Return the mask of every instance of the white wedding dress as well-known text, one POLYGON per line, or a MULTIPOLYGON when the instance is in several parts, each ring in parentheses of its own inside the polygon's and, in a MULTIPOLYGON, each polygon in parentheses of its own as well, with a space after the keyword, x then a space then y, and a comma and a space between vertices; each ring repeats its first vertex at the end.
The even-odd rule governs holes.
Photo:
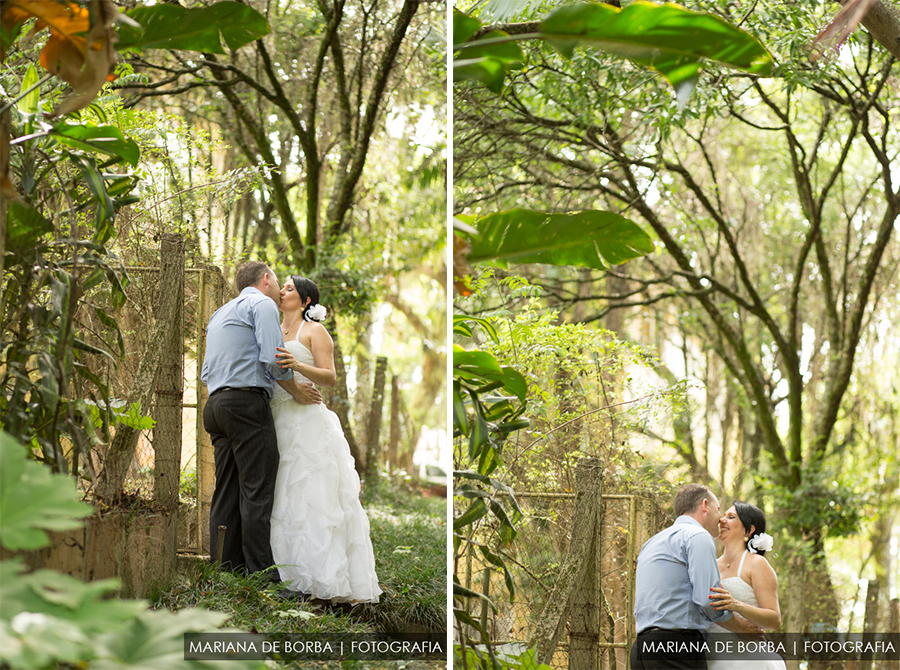
MULTIPOLYGON (((716 624, 712 624, 709 630, 709 636, 710 645, 713 651, 707 655, 707 670, 785 670, 785 663, 780 657, 773 653, 765 655, 758 652, 753 654, 753 658, 716 658, 714 641, 732 641, 732 649, 737 649, 738 642, 741 638, 736 634, 716 624)), ((721 580, 721 585, 724 589, 728 590, 734 599, 758 608, 758 602, 752 587, 740 577, 744 561, 749 552, 745 550, 741 557, 736 576, 721 580)))
MULTIPOLYGON (((382 591, 378 584, 368 519, 359 501, 360 481, 337 415, 322 405, 303 405, 298 403, 277 383, 271 405, 275 424, 280 458, 271 523, 271 543, 274 559, 285 586, 319 599, 340 602, 377 602, 382 591)), ((314 365, 313 354, 297 339, 284 344, 286 348, 299 362, 314 365)), ((310 381, 295 371, 295 378, 302 383, 310 381)))

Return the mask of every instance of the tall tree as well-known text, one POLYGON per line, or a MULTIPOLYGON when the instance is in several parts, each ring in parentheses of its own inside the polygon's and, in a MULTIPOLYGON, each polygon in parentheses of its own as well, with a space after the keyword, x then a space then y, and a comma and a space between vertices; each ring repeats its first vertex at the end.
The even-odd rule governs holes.
MULTIPOLYGON (((806 59, 812 35, 795 27, 822 23, 809 6, 755 5, 750 9, 695 7, 724 12, 776 52, 780 68, 775 78, 763 79, 712 68, 682 113, 657 76, 584 50, 565 62, 546 49, 531 48, 529 69, 511 76, 508 90, 499 98, 474 88, 462 89, 455 115, 456 174, 461 178, 458 207, 525 205, 578 210, 599 202, 651 228, 665 254, 628 264, 629 295, 592 295, 618 300, 622 306, 652 304, 671 298, 701 318, 693 335, 718 356, 740 387, 757 426, 775 480, 783 492, 780 512, 815 555, 807 584, 828 583, 822 557, 825 535, 850 532, 860 515, 855 505, 828 505, 834 495, 851 502, 850 491, 825 487, 836 448, 834 428, 842 413, 859 347, 900 256, 893 234, 900 208, 900 194, 892 169, 900 144, 890 111, 897 103, 894 60, 863 32, 853 34, 838 58, 815 66, 806 59)), ((817 616, 836 624, 836 603, 831 599, 817 616)), ((788 603, 796 626, 803 598, 788 603)))
MULTIPOLYGON (((313 6, 303 2, 268 3, 257 0, 250 2, 264 14, 272 27, 272 34, 256 41, 246 54, 235 53, 226 58, 208 54, 199 59, 173 50, 162 60, 136 59, 131 63, 140 71, 161 75, 153 85, 128 89, 127 106, 152 97, 165 96, 165 105, 183 105, 192 117, 209 114, 232 139, 249 164, 264 164, 269 168, 253 220, 260 225, 258 244, 279 235, 284 237, 294 264, 309 271, 315 267, 323 252, 354 226, 353 212, 371 144, 382 134, 387 107, 415 89, 411 76, 428 69, 422 43, 432 35, 437 18, 435 11, 420 12, 417 0, 350 0, 322 0, 313 6), (200 88, 213 90, 213 103, 208 107, 186 93, 200 88), (271 226, 270 217, 276 214, 279 226, 271 226)), ((422 79, 439 82, 433 71, 425 73, 422 79)))

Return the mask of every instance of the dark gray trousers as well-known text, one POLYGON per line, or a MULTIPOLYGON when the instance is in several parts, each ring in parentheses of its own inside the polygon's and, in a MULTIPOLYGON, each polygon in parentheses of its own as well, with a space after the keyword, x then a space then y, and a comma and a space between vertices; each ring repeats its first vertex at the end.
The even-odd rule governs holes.
MULTIPOLYGON (((223 565, 251 573, 267 569, 274 565, 270 542, 270 523, 279 459, 274 423, 267 394, 236 390, 224 390, 214 394, 208 400, 203 412, 204 427, 210 435, 214 448, 216 483, 210 507, 211 560, 216 560, 219 525, 227 526, 221 560, 223 565)), ((273 581, 281 581, 276 568, 271 573, 273 581)))

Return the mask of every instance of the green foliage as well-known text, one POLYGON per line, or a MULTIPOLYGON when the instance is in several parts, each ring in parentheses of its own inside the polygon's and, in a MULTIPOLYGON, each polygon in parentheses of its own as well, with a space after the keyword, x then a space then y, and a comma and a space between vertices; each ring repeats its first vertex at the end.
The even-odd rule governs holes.
POLYGON ((789 528, 805 532, 813 530, 819 531, 831 538, 848 537, 859 533, 861 525, 865 518, 865 508, 871 496, 857 485, 847 484, 846 478, 824 472, 816 472, 809 475, 800 486, 793 490, 768 482, 764 483, 778 502, 784 523, 789 528))
POLYGON ((47 545, 48 537, 44 530, 63 530, 79 527, 81 523, 79 519, 92 513, 94 508, 75 499, 75 481, 70 477, 51 473, 48 468, 26 458, 27 450, 5 431, 0 430, 0 535, 4 547, 13 550, 38 548, 47 545))
POLYGON ((509 263, 541 263, 555 265, 590 267, 604 270, 609 265, 616 265, 652 252, 654 248, 651 238, 633 222, 622 216, 611 212, 589 211, 560 214, 518 209, 486 215, 471 222, 480 233, 471 237, 472 250, 468 258, 472 262, 492 261, 505 269, 509 263))
MULTIPOLYGON (((174 613, 166 611, 147 611, 147 602, 109 598, 119 587, 118 580, 100 580, 87 583, 51 570, 28 571, 20 557, 0 562, 0 664, 13 670, 37 670, 68 665, 79 667, 133 669, 152 667, 182 669, 209 667, 204 663, 183 661, 183 633, 213 629, 223 624, 227 617, 222 614, 193 609, 174 613)), ((50 544, 44 529, 61 530, 80 526, 79 518, 91 513, 90 507, 76 500, 73 480, 67 476, 51 474, 49 469, 28 459, 27 450, 4 432, 0 432, 0 535, 5 549, 36 549, 50 544)), ((236 668, 262 668, 263 664, 241 663, 236 668)))
POLYGON ((535 649, 528 649, 521 653, 504 653, 495 649, 492 657, 484 646, 470 647, 463 647, 458 644, 454 644, 454 666, 471 668, 471 670, 493 668, 503 668, 507 670, 551 670, 551 666, 537 662, 535 649))
POLYGON ((772 56, 755 37, 714 15, 690 11, 677 5, 634 2, 621 9, 607 4, 577 4, 559 8, 541 23, 541 35, 567 57, 571 57, 576 44, 586 44, 598 47, 614 55, 652 68, 661 73, 676 90, 680 105, 684 105, 699 79, 702 59, 714 60, 724 65, 762 76, 771 75, 773 63, 772 56))
POLYGON ((621 8, 601 3, 567 5, 555 10, 542 21, 539 32, 511 37, 499 31, 494 31, 475 41, 467 42, 481 26, 479 20, 454 10, 454 80, 477 79, 497 94, 501 91, 506 70, 523 68, 524 55, 510 40, 542 38, 570 59, 578 43, 595 46, 613 55, 656 70, 675 88, 680 106, 684 105, 699 80, 702 58, 766 77, 772 73, 773 57, 754 36, 713 15, 691 11, 677 5, 636 2, 621 8))
MULTIPOLYGON (((529 421, 520 418, 526 407, 527 384, 521 374, 511 366, 501 366, 491 354, 476 349, 467 351, 454 343, 453 366, 453 409, 454 439, 468 436, 468 449, 463 459, 464 467, 454 471, 455 483, 454 498, 468 507, 454 518, 453 530, 455 565, 462 552, 472 541, 477 522, 490 513, 497 526, 501 545, 508 545, 516 536, 515 523, 522 514, 511 489, 489 476, 502 462, 502 446, 508 435, 527 426, 529 421)), ((470 600, 483 601, 485 607, 495 607, 487 597, 462 586, 454 573, 454 614, 458 622, 466 623, 480 632, 482 641, 489 645, 488 634, 482 624, 471 618, 466 607, 455 603, 470 600)), ((472 337, 474 327, 479 327, 496 340, 496 331, 488 321, 454 316, 454 335, 472 337)), ((480 545, 481 554, 492 564, 504 571, 509 596, 514 598, 514 584, 504 561, 491 547, 480 545)))
MULTIPOLYGON (((9 56, 0 74, 0 90, 20 92, 11 100, 9 175, 1 175, 17 186, 19 200, 3 199, 7 221, 0 307, 0 412, 2 427, 28 444, 37 456, 59 471, 65 471, 83 456, 89 468, 89 451, 110 437, 109 427, 118 421, 142 429, 151 425, 133 406, 124 416, 113 411, 105 374, 94 361, 100 356, 105 366, 124 355, 124 337, 112 312, 126 303, 129 278, 112 247, 116 241, 116 219, 123 207, 138 202, 141 150, 137 142, 106 116, 103 102, 91 104, 90 111, 68 114, 54 126, 40 120, 62 94, 60 81, 39 87, 35 50, 28 51, 17 29, 3 40, 9 56), (97 326, 84 328, 85 313, 96 319, 97 326)), ((258 12, 239 2, 225 2, 193 10, 165 4, 132 10, 147 24, 142 27, 127 18, 119 22, 119 48, 137 49, 159 47, 222 52, 219 35, 233 49, 268 32, 268 27, 258 12)), ((53 26, 59 34, 77 36, 84 13, 70 12, 58 18, 69 23, 53 26)), ((19 14, 54 10, 53 4, 18 6, 19 14)), ((91 13, 97 8, 91 3, 82 3, 91 13)), ((116 114, 115 122, 128 116, 116 114)))
POLYGON ((524 56, 518 45, 512 42, 507 34, 497 30, 489 32, 475 44, 464 45, 481 27, 480 21, 454 8, 453 15, 453 47, 457 54, 454 58, 454 67, 453 71, 454 81, 471 80, 480 81, 495 93, 500 93, 507 70, 518 70, 524 67, 524 56))
POLYGON ((251 7, 239 2, 219 2, 207 7, 185 8, 178 5, 161 4, 129 10, 126 14, 134 22, 124 22, 119 30, 119 41, 116 46, 120 50, 139 50, 152 48, 173 49, 224 54, 221 44, 223 40, 230 49, 237 49, 269 33, 270 29, 264 17, 251 7))
POLYGON ((183 500, 187 499, 196 501, 197 495, 198 478, 196 470, 182 470, 180 476, 179 490, 181 499, 183 500))

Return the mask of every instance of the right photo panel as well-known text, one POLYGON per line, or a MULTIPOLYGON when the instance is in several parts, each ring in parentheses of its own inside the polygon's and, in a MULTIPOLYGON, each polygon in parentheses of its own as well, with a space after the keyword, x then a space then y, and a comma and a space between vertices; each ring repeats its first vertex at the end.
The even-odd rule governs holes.
POLYGON ((558 3, 488 0, 455 3, 452 13, 453 453, 453 668, 531 670, 659 669, 795 670, 900 668, 900 332, 900 241, 899 107, 900 9, 890 0, 819 2, 558 3))

